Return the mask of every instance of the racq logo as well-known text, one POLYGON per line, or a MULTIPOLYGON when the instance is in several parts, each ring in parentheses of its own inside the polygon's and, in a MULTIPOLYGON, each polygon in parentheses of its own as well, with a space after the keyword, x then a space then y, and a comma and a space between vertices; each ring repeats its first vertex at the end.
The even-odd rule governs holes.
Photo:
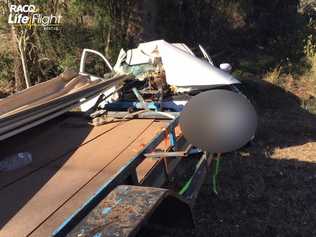
POLYGON ((39 8, 38 8, 34 5, 10 5, 9 11, 10 11, 8 22, 9 24, 13 24, 26 25, 31 28, 33 26, 42 26, 48 29, 54 27, 58 26, 61 22, 62 15, 46 15, 39 13, 39 8))

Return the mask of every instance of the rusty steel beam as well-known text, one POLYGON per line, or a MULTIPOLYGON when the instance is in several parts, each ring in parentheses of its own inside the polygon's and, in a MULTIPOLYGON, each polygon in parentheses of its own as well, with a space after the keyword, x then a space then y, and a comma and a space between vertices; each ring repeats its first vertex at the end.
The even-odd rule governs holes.
MULTIPOLYGON (((83 237, 94 236, 113 237, 111 236, 128 237, 134 237, 140 230, 145 222, 154 225, 178 228, 193 228, 194 226, 190 207, 185 201, 185 200, 173 192, 167 189, 148 187, 122 185, 116 188, 95 208, 68 234, 65 236, 72 237, 82 236, 83 237), (159 218, 159 216, 164 216, 164 218, 159 218)), ((55 236, 64 236, 62 232, 55 236)))
MULTIPOLYGON (((170 119, 170 118, 158 113, 154 111, 146 111, 142 113, 136 114, 131 113, 127 112, 119 111, 112 112, 114 111, 108 111, 107 114, 107 116, 120 119, 122 118, 131 119, 162 119, 160 120, 166 119, 170 119)), ((180 113, 178 112, 168 112, 168 114, 173 116, 176 117, 180 115, 180 113)))
POLYGON ((190 180, 190 185, 188 189, 183 193, 184 198, 191 204, 189 205, 194 205, 201 187, 205 179, 205 178, 209 171, 212 163, 213 157, 214 159, 213 154, 210 154, 206 152, 204 152, 204 153, 197 164, 194 172, 190 180))

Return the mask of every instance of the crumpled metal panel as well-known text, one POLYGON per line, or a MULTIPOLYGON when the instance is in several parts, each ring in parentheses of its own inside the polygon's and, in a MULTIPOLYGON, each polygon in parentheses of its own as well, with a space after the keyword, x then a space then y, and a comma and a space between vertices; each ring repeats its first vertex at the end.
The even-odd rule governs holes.
POLYGON ((192 89, 207 88, 216 86, 237 84, 241 83, 236 78, 194 55, 186 50, 183 50, 183 45, 181 49, 179 44, 174 45, 169 43, 164 40, 157 40, 139 44, 140 45, 135 49, 127 50, 127 56, 126 63, 130 65, 146 64, 150 62, 150 58, 157 54, 157 49, 162 60, 163 66, 166 73, 167 84, 179 87, 192 87, 192 89))

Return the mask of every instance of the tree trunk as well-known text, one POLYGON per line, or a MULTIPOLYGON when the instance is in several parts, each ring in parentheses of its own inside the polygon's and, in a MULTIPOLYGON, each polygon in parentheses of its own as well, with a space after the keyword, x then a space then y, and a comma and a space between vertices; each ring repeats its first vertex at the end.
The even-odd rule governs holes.
POLYGON ((25 84, 24 82, 23 75, 22 70, 23 72, 21 61, 19 54, 19 48, 18 50, 16 39, 17 39, 15 27, 12 24, 11 29, 11 37, 13 42, 14 48, 14 69, 15 91, 19 91, 25 88, 25 84))
POLYGON ((105 51, 105 56, 108 58, 110 58, 110 52, 111 36, 111 32, 112 30, 110 25, 109 28, 107 35, 107 39, 105 51))
POLYGON ((18 46, 20 54, 22 65, 25 82, 27 88, 31 87, 31 82, 29 77, 29 73, 27 65, 27 61, 25 53, 25 47, 26 41, 25 36, 26 38, 26 32, 22 32, 20 36, 21 37, 17 39, 18 41, 18 46))
POLYGON ((25 81, 24 83, 22 64, 20 59, 19 56, 15 56, 17 57, 14 57, 14 72, 15 84, 14 82, 15 91, 20 91, 24 89, 25 87, 25 81))

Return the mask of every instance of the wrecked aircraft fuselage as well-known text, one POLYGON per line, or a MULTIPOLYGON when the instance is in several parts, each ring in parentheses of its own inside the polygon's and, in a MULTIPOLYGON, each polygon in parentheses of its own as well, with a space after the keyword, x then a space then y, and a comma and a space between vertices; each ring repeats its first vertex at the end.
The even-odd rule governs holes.
MULTIPOLYGON (((135 79, 124 83, 124 85, 119 85, 123 88, 110 98, 112 108, 114 105, 113 100, 117 101, 117 108, 121 108, 125 109, 129 108, 142 109, 145 101, 150 101, 146 108, 173 111, 181 111, 183 107, 187 102, 189 97, 203 91, 223 87, 228 87, 234 90, 236 85, 241 83, 229 73, 225 69, 231 70, 230 64, 221 65, 219 69, 214 65, 204 49, 200 47, 205 59, 198 58, 189 47, 182 43, 171 44, 163 40, 158 40, 139 44, 138 48, 126 50, 121 49, 116 63, 113 68, 109 66, 112 71, 119 74, 126 74, 133 75, 135 79), (135 98, 139 101, 140 96, 144 102, 135 102, 135 98)), ((85 111, 91 107, 96 101, 92 101, 84 104, 81 108, 85 111)), ((101 108, 107 109, 111 109, 104 100, 100 105, 101 108)), ((85 56, 82 56, 81 66, 85 64, 85 56)), ((106 62, 109 65, 108 61, 103 57, 106 62)), ((86 74, 82 70, 81 74, 86 74)), ((112 91, 117 90, 113 87, 112 91)), ((100 56, 99 52, 95 53, 100 56)))
POLYGON ((113 69, 120 72, 132 72, 137 79, 143 80, 146 74, 152 72, 163 74, 168 85, 175 88, 175 92, 198 90, 202 90, 222 86, 237 84, 241 83, 228 73, 216 67, 205 60, 196 57, 192 51, 184 44, 170 44, 163 40, 159 40, 140 44, 137 48, 128 50, 127 53, 122 49, 119 58, 113 69))

